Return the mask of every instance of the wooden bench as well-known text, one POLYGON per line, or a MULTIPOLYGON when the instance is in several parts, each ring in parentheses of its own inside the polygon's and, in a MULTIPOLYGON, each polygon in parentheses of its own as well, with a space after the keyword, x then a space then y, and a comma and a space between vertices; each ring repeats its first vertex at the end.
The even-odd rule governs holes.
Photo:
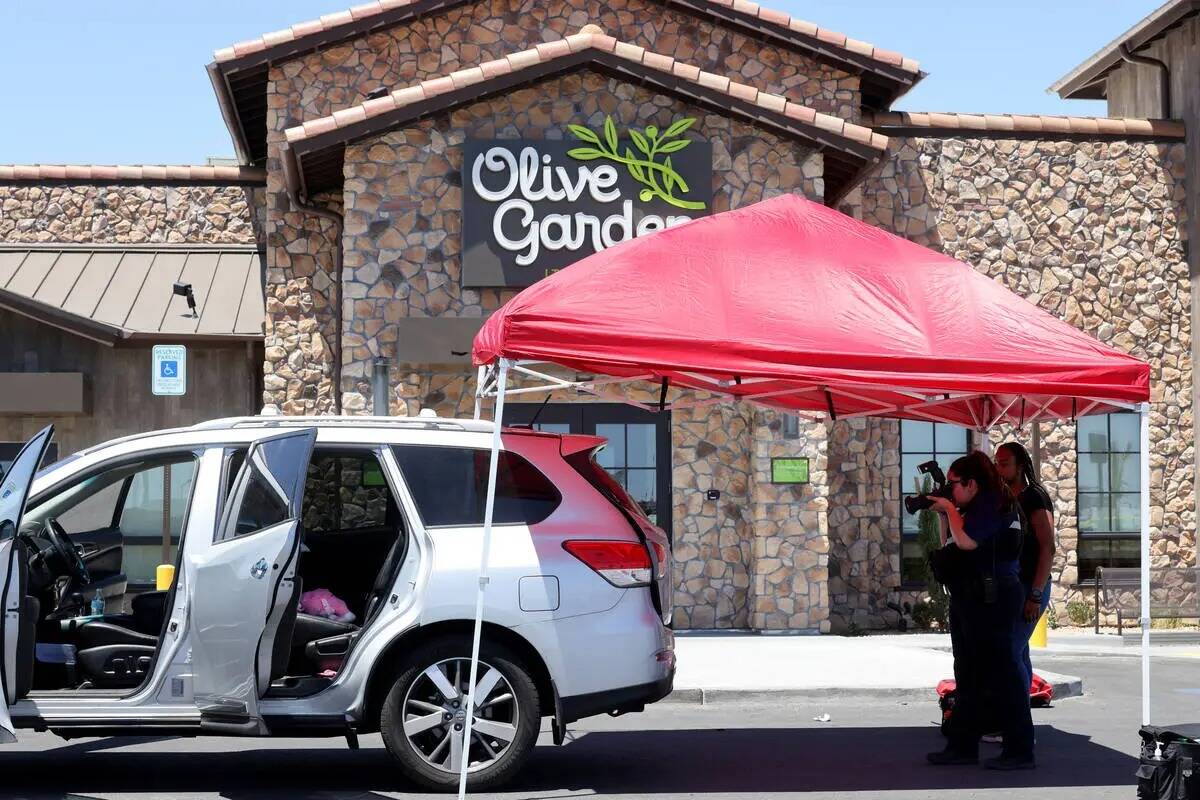
MULTIPOLYGON (((1195 600, 1199 573, 1195 568, 1152 569, 1151 576, 1151 618, 1200 619, 1200 604, 1195 600)), ((1141 569, 1135 568, 1097 567, 1096 575, 1095 612, 1095 632, 1099 633, 1101 608, 1116 612, 1118 621, 1118 635, 1122 632, 1124 619, 1141 620, 1141 569)))

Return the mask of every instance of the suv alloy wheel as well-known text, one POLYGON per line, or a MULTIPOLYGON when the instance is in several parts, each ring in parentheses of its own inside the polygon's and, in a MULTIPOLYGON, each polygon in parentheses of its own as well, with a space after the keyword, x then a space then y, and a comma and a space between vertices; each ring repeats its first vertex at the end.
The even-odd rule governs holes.
POLYGON ((446 637, 422 645, 401 662, 395 682, 382 705, 380 728, 387 749, 410 779, 430 789, 445 791, 457 789, 462 758, 469 759, 468 787, 473 791, 492 789, 505 782, 518 771, 534 745, 540 728, 539 692, 523 663, 505 647, 484 642, 482 646, 476 689, 476 713, 470 748, 464 747, 462 737, 466 713, 464 701, 469 692, 470 640, 446 637))

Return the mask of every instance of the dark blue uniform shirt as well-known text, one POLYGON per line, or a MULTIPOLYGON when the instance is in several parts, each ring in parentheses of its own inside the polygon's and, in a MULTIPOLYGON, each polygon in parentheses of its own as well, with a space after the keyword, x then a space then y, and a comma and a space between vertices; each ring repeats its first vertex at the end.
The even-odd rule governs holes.
POLYGON ((979 493, 963 511, 964 531, 979 547, 969 553, 971 560, 980 573, 997 577, 1011 576, 1016 577, 1019 572, 1019 556, 1021 541, 1021 528, 1017 508, 1013 502, 1001 503, 994 494, 979 493))

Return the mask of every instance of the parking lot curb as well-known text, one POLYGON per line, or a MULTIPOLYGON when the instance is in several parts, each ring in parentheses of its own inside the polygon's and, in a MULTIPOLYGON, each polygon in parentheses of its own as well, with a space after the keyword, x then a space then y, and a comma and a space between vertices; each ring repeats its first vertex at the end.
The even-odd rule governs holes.
MULTIPOLYGON (((855 700, 908 702, 915 701, 930 701, 936 699, 935 687, 918 687, 896 688, 881 687, 841 688, 820 687, 816 688, 788 688, 784 689, 762 688, 733 689, 725 688, 677 688, 661 703, 704 705, 743 703, 804 703, 820 700, 851 701, 855 700)), ((1040 672, 1053 688, 1054 701, 1083 696, 1083 681, 1079 677, 1040 672)))

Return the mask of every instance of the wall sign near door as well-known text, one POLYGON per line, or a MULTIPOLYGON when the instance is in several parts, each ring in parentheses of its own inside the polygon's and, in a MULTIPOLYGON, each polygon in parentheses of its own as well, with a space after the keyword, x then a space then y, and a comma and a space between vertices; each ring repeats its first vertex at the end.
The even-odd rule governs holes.
POLYGON ((771 462, 771 483, 776 484, 804 484, 809 483, 809 459, 805 457, 787 457, 785 458, 773 458, 771 462))
POLYGON ((630 128, 620 140, 615 123, 609 117, 599 133, 578 125, 568 126, 574 141, 470 140, 464 144, 463 187, 463 286, 524 287, 581 258, 625 240, 681 224, 710 213, 712 201, 712 149, 710 143, 688 139, 686 134, 695 119, 683 118, 661 132, 653 125, 641 130, 630 128))

